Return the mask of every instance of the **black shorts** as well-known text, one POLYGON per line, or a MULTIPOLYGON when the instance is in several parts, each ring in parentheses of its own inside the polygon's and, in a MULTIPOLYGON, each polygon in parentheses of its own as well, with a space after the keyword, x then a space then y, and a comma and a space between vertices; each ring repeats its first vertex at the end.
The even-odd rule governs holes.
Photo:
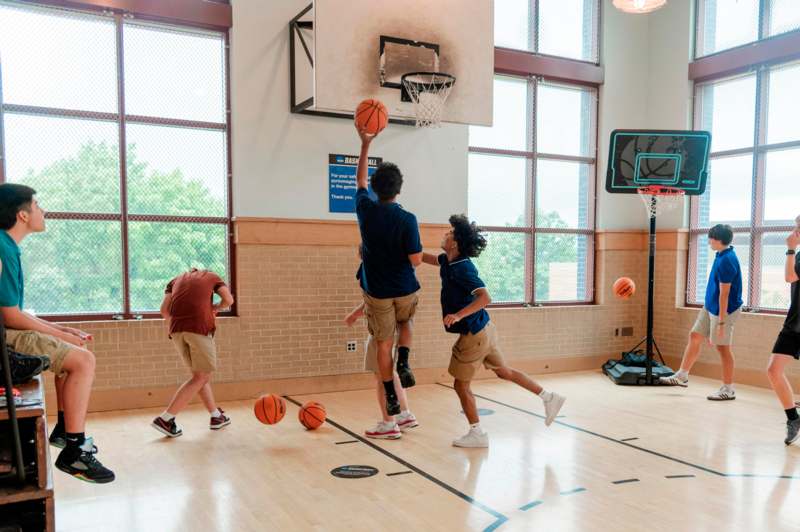
POLYGON ((773 353, 778 354, 783 354, 792 356, 796 359, 800 359, 800 334, 791 332, 791 331, 782 330, 779 335, 773 348, 773 353))

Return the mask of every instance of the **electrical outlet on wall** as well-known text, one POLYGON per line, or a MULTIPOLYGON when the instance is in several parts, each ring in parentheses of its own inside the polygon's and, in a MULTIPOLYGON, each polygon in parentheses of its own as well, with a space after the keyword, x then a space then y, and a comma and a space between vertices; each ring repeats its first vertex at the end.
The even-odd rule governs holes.
POLYGON ((357 342, 355 341, 348 341, 346 345, 346 351, 349 352, 356 352, 357 350, 357 342))

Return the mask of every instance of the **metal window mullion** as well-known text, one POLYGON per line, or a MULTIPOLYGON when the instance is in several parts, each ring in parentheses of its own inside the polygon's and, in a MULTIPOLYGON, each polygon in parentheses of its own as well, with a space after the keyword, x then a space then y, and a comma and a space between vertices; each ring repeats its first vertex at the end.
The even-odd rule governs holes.
MULTIPOLYGON (((535 284, 536 266, 535 262, 536 252, 536 187, 537 159, 533 157, 526 160, 527 184, 530 190, 528 195, 527 216, 529 233, 526 239, 525 264, 525 294, 527 298, 526 302, 535 304, 535 284)), ((530 77, 528 83, 528 92, 527 105, 530 111, 527 127, 531 128, 527 136, 528 149, 531 153, 535 153, 537 148, 537 124, 538 82, 535 77, 530 77)), ((536 4, 538 11, 538 0, 534 0, 536 4)))
POLYGON ((539 19, 540 15, 539 4, 539 0, 529 0, 529 6, 531 10, 529 18, 530 29, 529 32, 529 49, 534 53, 539 53, 539 19))
POLYGON ((232 102, 230 86, 230 30, 224 33, 224 44, 226 107, 226 129, 225 133, 226 139, 227 174, 226 178, 227 190, 227 224, 228 230, 227 251, 227 260, 229 288, 234 297, 234 303, 230 311, 232 315, 238 315, 238 303, 236 269, 235 242, 235 234, 232 222, 233 213, 232 153, 232 129, 230 125, 232 114, 232 102))
POLYGON ((157 117, 141 115, 127 115, 125 119, 127 123, 131 123, 149 125, 159 125, 173 127, 178 127, 192 129, 217 130, 223 131, 227 129, 227 123, 200 121, 157 117))
POLYGON ((756 110, 754 140, 753 164, 752 206, 751 227, 750 282, 749 287, 750 307, 757 309, 761 307, 761 293, 762 283, 761 274, 763 230, 764 208, 765 177, 766 167, 766 153, 756 149, 761 145, 766 144, 767 126, 767 111, 769 88, 769 70, 765 67, 761 67, 756 75, 756 110))
POLYGON ((771 9, 770 0, 759 0, 758 41, 762 40, 768 37, 770 33, 769 29, 771 14, 771 9))
POLYGON ((122 269, 123 275, 122 281, 123 299, 122 316, 126 318, 132 317, 130 305, 130 281, 129 276, 130 270, 129 263, 130 255, 129 244, 127 190, 127 148, 125 110, 124 69, 124 30, 123 15, 115 13, 114 17, 116 32, 117 74, 119 145, 120 177, 120 198, 122 269))

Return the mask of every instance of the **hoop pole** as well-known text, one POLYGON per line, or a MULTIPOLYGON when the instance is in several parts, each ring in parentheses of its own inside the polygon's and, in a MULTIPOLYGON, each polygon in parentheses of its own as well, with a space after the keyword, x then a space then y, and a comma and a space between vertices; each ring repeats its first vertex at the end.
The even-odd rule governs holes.
MULTIPOLYGON (((652 362, 654 355, 653 351, 654 339, 653 335, 654 321, 654 285, 656 242, 656 216, 652 214, 650 218, 649 235, 649 253, 648 276, 648 293, 647 316, 646 377, 646 384, 653 384, 652 373, 652 362)), ((654 196, 651 200, 651 209, 655 209, 657 200, 654 196)))

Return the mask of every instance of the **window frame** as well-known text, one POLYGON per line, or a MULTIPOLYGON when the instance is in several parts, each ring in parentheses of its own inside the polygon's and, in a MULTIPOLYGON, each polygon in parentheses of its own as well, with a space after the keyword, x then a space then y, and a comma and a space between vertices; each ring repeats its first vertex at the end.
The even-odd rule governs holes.
MULTIPOLYGON (((745 234, 750 236, 749 259, 749 279, 743 310, 747 312, 767 314, 785 315, 785 310, 761 306, 762 294, 762 246, 765 235, 787 233, 794 229, 794 225, 772 225, 764 223, 764 211, 766 195, 766 161, 768 154, 787 149, 800 148, 800 134, 798 140, 768 144, 767 139, 767 126, 769 95, 769 77, 772 71, 794 64, 800 64, 800 53, 792 59, 778 63, 768 61, 754 67, 752 74, 756 79, 753 143, 747 147, 710 152, 709 160, 739 155, 752 155, 751 185, 751 208, 749 225, 733 227, 734 235, 745 234)), ((703 305, 697 302, 699 295, 697 289, 697 256, 702 239, 711 227, 700 227, 700 207, 702 195, 690 198, 689 248, 687 262, 685 306, 699 308, 703 305)), ((695 129, 702 128, 702 99, 700 95, 703 87, 735 78, 737 75, 721 75, 716 77, 696 82, 693 89, 693 120, 695 129)))
MULTIPOLYGON (((236 253, 233 220, 230 66, 230 36, 227 27, 217 26, 213 28, 204 23, 154 21, 153 17, 138 18, 135 23, 156 28, 160 27, 218 33, 222 39, 224 54, 225 123, 208 122, 126 114, 125 108, 124 47, 124 32, 125 22, 134 17, 128 12, 106 10, 101 14, 114 20, 116 38, 117 112, 90 112, 73 109, 54 108, 13 104, 5 104, 2 97, 2 76, 0 76, 0 183, 6 183, 5 157, 4 114, 8 112, 27 115, 92 120, 118 125, 120 196, 120 211, 115 213, 46 212, 45 218, 55 220, 108 221, 119 222, 121 230, 122 286, 123 295, 121 312, 111 313, 104 312, 92 313, 40 314, 42 318, 54 321, 68 322, 98 320, 128 320, 161 319, 159 311, 134 312, 131 308, 130 279, 130 249, 128 235, 130 222, 207 223, 227 227, 226 245, 227 249, 228 285, 232 294, 236 295, 236 253), (127 154, 126 127, 127 123, 179 127, 187 129, 225 131, 226 181, 226 195, 225 216, 219 217, 201 216, 183 216, 128 213, 127 178, 127 154)), ((63 12, 99 16, 97 10, 52 8, 68 3, 60 1, 25 2, 35 6, 39 5, 63 12)), ((238 314, 235 302, 231 309, 219 316, 234 316, 238 314)), ((82 2, 96 5, 103 2, 82 2)))
POLYGON ((535 55, 541 58, 549 58, 561 61, 567 61, 587 65, 600 66, 602 59, 602 14, 603 2, 600 0, 591 0, 594 4, 594 24, 597 31, 593 37, 594 43, 594 50, 596 53, 596 59, 592 60, 587 60, 542 53, 539 51, 540 47, 539 38, 540 6, 540 0, 528 0, 529 9, 530 15, 528 19, 529 28, 528 37, 529 48, 525 49, 513 48, 495 45, 495 49, 511 52, 515 52, 535 55))
POLYGON ((495 79, 499 76, 526 81, 528 93, 527 100, 532 107, 528 119, 527 150, 513 150, 472 146, 468 146, 468 154, 476 154, 511 157, 526 160, 526 187, 529 191, 525 203, 525 213, 529 223, 518 227, 496 226, 481 226, 482 230, 488 233, 512 233, 525 235, 524 301, 491 303, 492 308, 504 308, 591 305, 595 304, 594 275, 596 220, 596 198, 599 100, 598 87, 587 83, 571 83, 561 80, 549 80, 537 75, 517 76, 496 72, 495 79), (540 82, 552 86, 557 85, 577 87, 593 90, 594 103, 591 107, 592 139, 590 154, 585 156, 564 155, 538 152, 537 145, 536 97, 540 82), (589 174, 589 187, 587 191, 587 228, 560 228, 536 227, 537 174, 537 164, 539 160, 579 163, 592 165, 594 171, 589 174), (549 234, 585 236, 587 241, 585 261, 585 289, 586 299, 542 301, 536 300, 536 237, 542 234, 549 234))

